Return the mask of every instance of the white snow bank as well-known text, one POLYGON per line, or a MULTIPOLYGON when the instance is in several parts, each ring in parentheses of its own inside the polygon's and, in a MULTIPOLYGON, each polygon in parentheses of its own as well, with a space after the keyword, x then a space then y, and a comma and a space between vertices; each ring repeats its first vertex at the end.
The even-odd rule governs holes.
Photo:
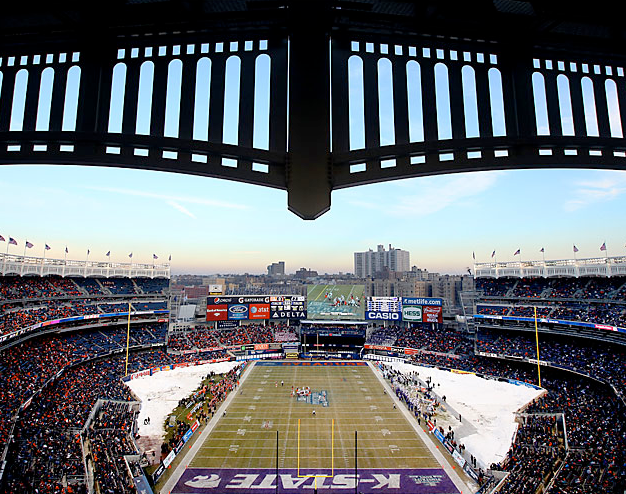
POLYGON ((472 374, 458 374, 437 369, 396 362, 384 363, 406 374, 416 371, 424 382, 429 376, 434 386, 434 391, 440 396, 446 396, 446 402, 460 414, 463 422, 469 421, 478 432, 463 437, 463 429, 458 421, 452 427, 455 432, 456 441, 465 445, 468 453, 473 454, 482 465, 488 466, 492 463, 502 461, 511 445, 516 426, 514 413, 524 405, 540 395, 542 391, 525 386, 521 386, 495 380, 485 379, 472 374))
POLYGON ((205 364, 196 366, 182 367, 171 370, 156 373, 151 376, 143 376, 125 383, 137 395, 142 402, 141 408, 138 418, 138 431, 141 436, 161 439, 165 436, 164 424, 165 420, 178 405, 180 400, 192 394, 200 385, 203 379, 212 371, 218 374, 224 373, 241 364, 241 362, 231 361, 205 364), (143 420, 149 416, 150 424, 145 426, 143 420))

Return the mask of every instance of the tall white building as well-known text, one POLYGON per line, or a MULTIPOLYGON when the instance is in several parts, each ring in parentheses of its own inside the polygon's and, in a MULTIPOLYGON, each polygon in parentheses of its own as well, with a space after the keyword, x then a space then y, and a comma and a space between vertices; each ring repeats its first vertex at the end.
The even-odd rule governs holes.
POLYGON ((372 276, 376 273, 383 271, 386 267, 391 271, 404 272, 410 271, 410 256, 409 252, 401 249, 392 248, 391 243, 387 252, 382 244, 378 246, 376 251, 369 250, 365 252, 354 252, 354 271, 356 276, 362 278, 372 276))

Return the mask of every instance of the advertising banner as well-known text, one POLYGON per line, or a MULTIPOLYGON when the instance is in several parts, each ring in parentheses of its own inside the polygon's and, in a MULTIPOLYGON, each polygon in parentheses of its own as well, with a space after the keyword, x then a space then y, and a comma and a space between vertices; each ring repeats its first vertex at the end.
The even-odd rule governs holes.
POLYGON ((442 299, 438 298, 413 297, 412 297, 402 297, 402 306, 437 306, 442 307, 443 303, 442 299))
POLYGON ((365 319, 368 320, 392 321, 400 321, 401 317, 401 312, 387 312, 369 311, 365 311, 365 319))
POLYGON ((249 304, 249 319, 253 320, 264 319, 270 319, 270 304, 249 304))
POLYGON ((207 298, 207 305, 232 304, 240 304, 263 303, 270 303, 270 296, 234 296, 211 296, 207 298))
POLYGON ((307 318, 307 311, 305 310, 278 311, 272 310, 271 315, 271 319, 295 319, 299 320, 307 318))
POLYGON ((422 308, 423 316, 423 322, 428 323, 443 323, 443 314, 442 307, 432 306, 425 306, 422 308))
POLYGON ((228 320, 244 320, 248 319, 248 314, 249 312, 248 305, 244 304, 237 304, 233 305, 228 305, 228 320))
POLYGON ((206 319, 208 321, 224 321, 228 319, 228 306, 224 304, 220 305, 207 306, 206 319))
POLYGON ((223 285, 219 284, 210 284, 209 287, 209 294, 213 296, 218 295, 222 295, 223 291, 223 285))
POLYGON ((402 311, 402 319, 405 321, 411 321, 422 322, 423 315, 421 306, 403 306, 402 311))

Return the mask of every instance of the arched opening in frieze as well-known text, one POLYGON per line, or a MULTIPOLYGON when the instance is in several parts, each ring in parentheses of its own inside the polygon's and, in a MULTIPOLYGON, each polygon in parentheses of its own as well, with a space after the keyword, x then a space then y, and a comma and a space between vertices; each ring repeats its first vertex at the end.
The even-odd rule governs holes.
POLYGON ((386 58, 380 58, 377 63, 378 79, 378 97, 379 125, 380 143, 382 146, 395 144, 395 138, 393 100, 393 86, 392 65, 390 60, 386 58))
POLYGON ((62 125, 62 131, 75 131, 76 127, 79 95, 81 72, 81 68, 78 66, 72 66, 69 70, 67 75, 65 95, 64 96, 64 107, 62 125))
POLYGON ((50 115, 54 78, 54 69, 51 67, 47 67, 41 73, 39 94, 35 130, 38 131, 49 131, 50 115))
POLYGON ((15 77, 13 99, 11 113, 11 117, 9 131, 23 131, 23 124, 27 89, 29 73, 26 69, 22 69, 17 72, 15 77))
POLYGON ((154 63, 151 61, 144 61, 140 68, 137 102, 137 111, 135 131, 137 135, 149 135, 150 131, 152 104, 154 73, 154 63))
POLYGON ((496 137, 506 136, 506 129, 504 103, 502 81, 500 70, 496 68, 491 68, 488 72, 488 76, 490 99, 492 126, 493 136, 496 137))
POLYGON ((545 82, 544 76, 539 72, 534 72, 532 76, 532 83, 535 115, 536 129, 537 135, 550 135, 550 129, 548 115, 545 82))
POLYGON ((180 112, 181 90, 181 83, 183 64, 180 59, 174 59, 168 64, 167 86, 165 112, 164 133, 164 137, 173 137, 175 138, 179 136, 180 112))
POLYGON ((125 63, 119 63, 114 66, 111 87, 111 96, 109 112, 108 131, 110 133, 122 133, 123 112, 125 89, 127 68, 125 63))
POLYGON ((270 86, 271 58, 266 54, 262 54, 257 57, 255 61, 254 105, 253 128, 253 147, 268 150, 269 146, 270 99, 270 86))
POLYGON ((616 138, 623 138, 623 131, 621 121, 621 117, 616 82, 612 79, 607 79, 605 82, 605 89, 607 101, 607 107, 611 137, 616 138))
POLYGON ((435 92, 437 121, 438 137, 439 140, 446 140, 452 138, 451 110, 450 102, 449 83, 448 67, 442 63, 437 63, 434 68, 435 78, 435 92))
POLYGON ((409 127, 409 138, 410 142, 424 142, 424 136, 423 112, 422 99, 421 74, 421 68, 418 62, 412 60, 407 63, 406 69, 407 75, 407 96, 409 127))
POLYGON ((467 138, 475 138, 480 136, 476 85, 475 72, 474 68, 468 65, 463 66, 461 71, 463 96, 463 104, 465 120, 465 133, 467 138))
POLYGON ((597 116, 593 82, 590 77, 583 77, 581 80, 583 103, 587 136, 595 137, 599 137, 599 132, 597 116))
POLYGON ((194 104, 193 132, 192 136, 194 140, 208 141, 209 112, 210 100, 211 73, 212 65, 211 58, 203 57, 198 60, 196 67, 195 95, 194 104))
POLYGON ((348 60, 348 100, 349 122, 349 141, 351 150, 362 149, 365 147, 365 130, 364 105, 363 58, 353 54, 348 60))
POLYGON ((237 56, 231 56, 226 60, 225 77, 224 108, 223 127, 223 143, 235 145, 238 144, 239 112, 240 97, 241 59, 237 56))
MULTIPOLYGON (((377 64, 378 86, 378 106, 380 146, 390 145, 394 145, 396 141, 395 137, 394 110, 392 62, 386 58, 380 58, 377 64)), ((381 162, 381 168, 388 168, 396 166, 396 159, 388 159, 381 162)))
POLYGON ((573 114, 569 81, 568 77, 563 74, 557 75, 557 91, 559 104, 561 123, 562 135, 567 136, 575 136, 575 131, 573 119, 573 114))

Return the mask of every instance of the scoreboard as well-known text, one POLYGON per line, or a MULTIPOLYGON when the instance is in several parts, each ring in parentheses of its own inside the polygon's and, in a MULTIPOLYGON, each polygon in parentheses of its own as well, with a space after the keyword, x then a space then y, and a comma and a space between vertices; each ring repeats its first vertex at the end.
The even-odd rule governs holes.
POLYGON ((425 297, 368 297, 366 303, 366 309, 365 316, 366 320, 372 320, 396 322, 403 321, 409 322, 432 323, 443 323, 443 303, 442 299, 425 297))
POLYGON ((385 312, 389 313, 394 312, 401 312, 401 301, 399 297, 367 297, 367 311, 381 312, 385 312))
POLYGON ((286 295, 288 296, 270 296, 270 319, 306 319, 307 315, 306 308, 306 296, 286 295))

